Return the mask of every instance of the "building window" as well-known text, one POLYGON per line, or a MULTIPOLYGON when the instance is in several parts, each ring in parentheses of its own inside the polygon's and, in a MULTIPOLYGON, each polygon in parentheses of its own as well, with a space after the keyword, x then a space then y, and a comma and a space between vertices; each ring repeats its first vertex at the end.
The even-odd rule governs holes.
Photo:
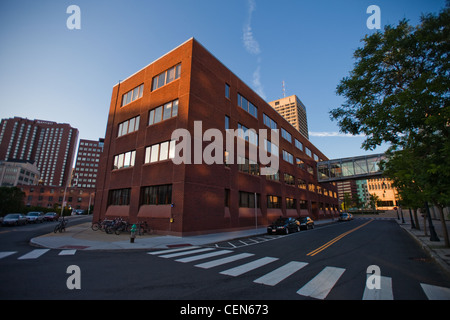
POLYGON ((295 177, 287 173, 284 173, 284 180, 285 184, 291 185, 295 186, 295 177))
POLYGON ((227 84, 225 84, 225 97, 229 99, 230 99, 230 86, 227 84))
POLYGON ((225 116, 225 127, 226 131, 228 129, 230 129, 230 118, 227 116, 225 116))
POLYGON ((122 100, 122 107, 142 97, 144 89, 144 84, 141 85, 129 91, 123 95, 122 100))
POLYGON ((290 198, 286 198, 286 209, 296 209, 296 199, 290 198))
POLYGON ((292 142, 292 138, 291 134, 286 131, 285 129, 281 128, 281 134, 283 138, 290 142, 292 142))
POLYGON ((257 118, 257 107, 255 106, 249 101, 244 97, 242 95, 238 94, 238 106, 239 106, 246 111, 256 118, 257 118))
MULTIPOLYGON (((239 194, 239 207, 251 208, 255 208, 255 193, 244 192, 240 191, 239 194)), ((258 208, 260 207, 259 202, 259 194, 256 194, 256 207, 258 208)))
POLYGON ((248 173, 254 175, 259 175, 259 166, 257 162, 238 156, 237 159, 238 166, 238 170, 241 172, 248 173))
POLYGON ((131 188, 126 188, 124 189, 110 190, 109 193, 108 201, 108 205, 129 205, 130 203, 130 198, 131 188))
POLYGON ((277 128, 277 123, 275 121, 265 114, 263 114, 263 116, 264 124, 270 128, 271 129, 276 130, 277 128))
POLYGON ((238 124, 238 129, 242 129, 240 130, 238 130, 238 136, 243 139, 257 146, 258 146, 258 135, 254 129, 250 129, 250 130, 246 127, 239 123, 238 124))
POLYGON ((162 106, 160 106, 154 109, 149 112, 149 120, 148 125, 152 125, 167 119, 174 117, 176 117, 178 113, 178 103, 179 105, 178 99, 173 101, 172 101, 162 106))
POLYGON ((293 164, 293 155, 288 152, 284 150, 283 151, 283 160, 284 160, 292 164, 293 164))
POLYGON ((114 158, 114 169, 118 169, 130 167, 133 167, 135 163, 135 155, 136 151, 134 150, 135 151, 130 151, 122 154, 116 155, 114 158))
POLYGON ((141 116, 138 116, 123 122, 119 124, 118 135, 118 137, 120 137, 129 133, 131 133, 136 131, 139 129, 140 117, 141 116))
POLYGON ((264 139, 264 147, 266 151, 272 154, 277 156, 278 158, 279 153, 279 149, 277 145, 273 143, 266 139, 264 139))
POLYGON ((299 158, 296 158, 296 164, 298 168, 300 168, 304 170, 305 169, 305 165, 304 161, 299 158))
POLYGON ((305 180, 301 179, 297 179, 298 188, 306 190, 307 188, 307 182, 305 180))
POLYGON ((267 208, 281 208, 281 197, 270 195, 268 195, 267 198, 267 208))
POLYGON ((295 139, 295 145, 299 150, 303 151, 303 145, 299 140, 295 139))
POLYGON ((143 187, 141 190, 141 205, 167 205, 172 203, 172 184, 163 185, 143 187))
POLYGON ((153 145, 146 148, 145 153, 145 158, 144 162, 145 164, 150 163, 172 159, 175 157, 175 146, 176 140, 171 140, 173 141, 168 141, 153 145))
POLYGON ((312 153, 310 149, 309 148, 305 146, 305 153, 310 157, 312 157, 312 153))
POLYGON ((154 77, 153 76, 152 83, 152 91, 153 91, 179 78, 181 74, 181 63, 169 69, 154 77))

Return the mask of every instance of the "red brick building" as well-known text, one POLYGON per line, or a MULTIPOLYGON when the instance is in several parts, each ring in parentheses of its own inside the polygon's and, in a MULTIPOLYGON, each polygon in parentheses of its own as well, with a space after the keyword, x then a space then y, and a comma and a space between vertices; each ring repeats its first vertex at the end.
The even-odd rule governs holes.
POLYGON ((52 121, 36 120, 31 120, 18 117, 1 120, 0 127, 0 160, 6 160, 13 161, 18 160, 27 161, 35 164, 40 174, 40 179, 43 184, 50 186, 65 186, 70 180, 78 135, 78 129, 72 127, 66 123, 57 123, 52 121))
MULTIPOLYGON (((264 225, 280 216, 299 216, 310 215, 317 220, 337 213, 338 207, 337 191, 334 185, 317 183, 316 159, 328 159, 266 102, 229 70, 200 44, 192 38, 118 84, 113 88, 103 153, 100 162, 94 211, 94 220, 109 217, 123 217, 132 222, 146 220, 153 229, 161 233, 184 235, 253 227, 257 224, 264 225), (242 165, 228 159, 228 147, 224 143, 220 156, 225 155, 225 163, 175 164, 172 160, 175 156, 176 147, 181 141, 172 139, 172 133, 177 129, 185 129, 191 134, 190 143, 195 148, 199 142, 194 136, 194 125, 195 121, 201 121, 202 133, 209 129, 217 129, 225 135, 226 129, 268 129, 280 129, 279 144, 261 143, 250 133, 246 138, 246 151, 252 143, 279 155, 279 171, 270 176, 260 175, 262 164, 249 160, 247 151, 242 165)), ((200 145, 205 150, 211 143, 204 140, 200 145)), ((193 149, 190 163, 198 163, 193 149)), ((241 138, 235 137, 235 142, 241 138)))

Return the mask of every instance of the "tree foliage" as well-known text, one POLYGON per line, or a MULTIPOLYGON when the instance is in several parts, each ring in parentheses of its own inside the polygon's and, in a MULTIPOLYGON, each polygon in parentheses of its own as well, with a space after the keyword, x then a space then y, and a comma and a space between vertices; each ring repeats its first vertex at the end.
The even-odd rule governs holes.
MULTIPOLYGON (((363 133, 366 137, 362 147, 367 150, 372 150, 383 143, 389 143, 391 146, 387 153, 387 160, 384 164, 386 176, 393 180, 394 185, 399 191, 403 203, 413 208, 422 207, 426 200, 439 208, 445 231, 442 208, 450 204, 450 63, 450 7, 448 6, 437 15, 423 15, 420 24, 412 26, 404 19, 396 26, 386 26, 384 31, 368 35, 362 41, 364 46, 356 50, 354 57, 356 61, 353 69, 348 76, 342 79, 337 87, 337 94, 346 97, 343 105, 330 111, 331 118, 337 120, 342 132, 355 135, 363 133)), ((449 245, 447 234, 445 243, 449 245)))

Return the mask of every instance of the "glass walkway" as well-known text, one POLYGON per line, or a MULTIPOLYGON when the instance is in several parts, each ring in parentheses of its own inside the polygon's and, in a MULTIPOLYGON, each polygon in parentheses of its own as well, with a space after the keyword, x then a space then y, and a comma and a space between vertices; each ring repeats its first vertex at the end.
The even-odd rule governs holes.
POLYGON ((372 155, 338 159, 318 162, 317 164, 318 178, 318 182, 331 182, 343 180, 371 178, 369 177, 379 176, 383 174, 379 167, 380 161, 385 159, 385 153, 382 154, 376 154, 372 155))

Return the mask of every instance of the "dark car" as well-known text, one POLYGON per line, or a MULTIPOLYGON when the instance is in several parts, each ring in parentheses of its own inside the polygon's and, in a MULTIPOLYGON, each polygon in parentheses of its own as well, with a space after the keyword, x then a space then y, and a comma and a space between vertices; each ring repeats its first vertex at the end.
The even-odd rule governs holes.
POLYGON ((46 213, 43 217, 45 222, 46 221, 58 221, 59 215, 57 213, 53 212, 50 212, 46 213))
POLYGON ((314 227, 314 222, 311 218, 307 216, 308 217, 302 217, 299 219, 298 220, 300 224, 300 229, 306 229, 304 230, 313 229, 314 227))
POLYGON ((2 224, 5 225, 23 225, 27 224, 27 220, 25 216, 19 213, 10 213, 12 214, 7 214, 3 219, 2 224))
POLYGON ((274 234, 279 233, 288 234, 291 232, 296 232, 300 230, 300 227, 296 219, 292 218, 278 218, 275 222, 268 226, 267 231, 268 234, 274 234))

